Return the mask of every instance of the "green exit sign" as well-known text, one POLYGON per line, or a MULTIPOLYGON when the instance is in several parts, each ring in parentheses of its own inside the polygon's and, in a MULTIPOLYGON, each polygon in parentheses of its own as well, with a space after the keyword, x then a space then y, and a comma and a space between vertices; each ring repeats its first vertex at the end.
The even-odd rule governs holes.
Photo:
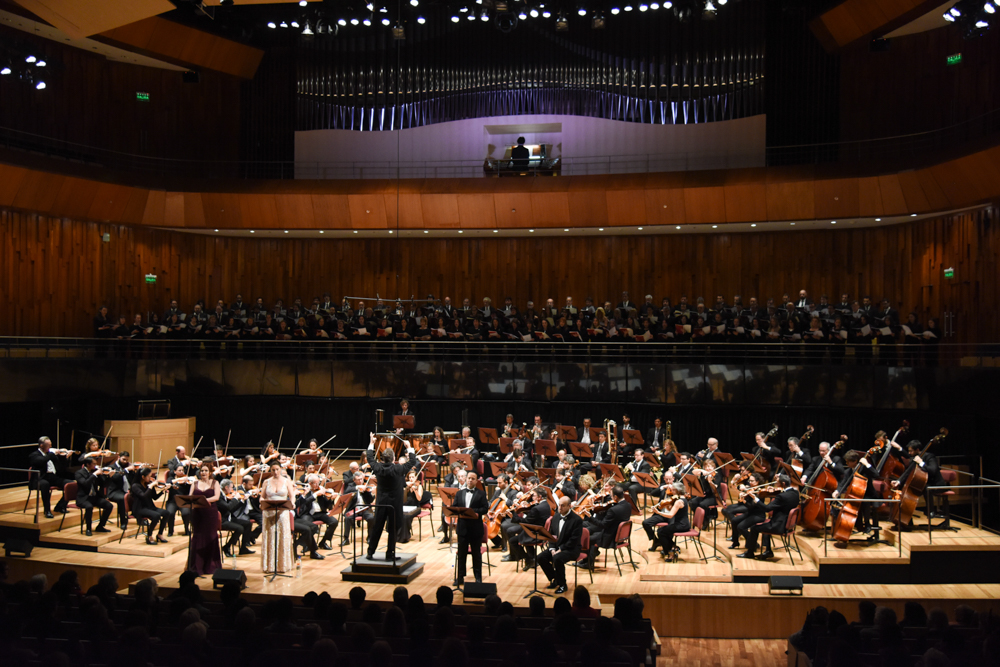
POLYGON ((157 275, 153 274, 146 274, 145 277, 145 282, 149 284, 155 284, 157 280, 157 275))
POLYGON ((947 279, 952 279, 954 276, 954 269, 950 267, 945 269, 944 270, 944 277, 947 279))
POLYGON ((956 65, 962 62, 962 53, 955 53, 957 54, 948 55, 946 59, 947 65, 956 65))
POLYGON ((140 101, 149 101, 150 99, 149 93, 145 92, 137 92, 136 95, 136 99, 140 101))

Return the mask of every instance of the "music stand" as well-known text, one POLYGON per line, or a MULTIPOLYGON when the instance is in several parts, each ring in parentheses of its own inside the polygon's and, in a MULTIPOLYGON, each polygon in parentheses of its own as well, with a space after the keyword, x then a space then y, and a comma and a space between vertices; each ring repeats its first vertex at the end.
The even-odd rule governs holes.
POLYGON ((295 464, 303 467, 303 470, 308 462, 317 463, 319 458, 322 454, 318 451, 307 451, 307 452, 295 455, 294 462, 295 464))
POLYGON ((765 472, 765 466, 759 461, 763 460, 759 457, 756 457, 752 454, 745 452, 741 452, 741 456, 744 461, 753 461, 753 468, 755 472, 761 473, 765 472))
POLYGON ((592 459, 594 455, 593 451, 591 449, 589 444, 580 442, 569 442, 569 446, 572 454, 579 461, 592 459))
POLYGON ((687 473, 681 480, 685 487, 685 491, 693 497, 704 497, 704 492, 701 486, 699 477, 691 473, 687 473))
MULTIPOLYGON (((442 506, 442 510, 445 510, 453 505, 456 495, 460 489, 456 487, 448 487, 438 486, 437 489, 442 506)), ((455 530, 451 530, 448 545, 441 550, 446 549, 450 550, 452 547, 452 542, 451 537, 454 537, 455 530)), ((447 514, 444 515, 446 526, 448 523, 447 518, 447 514)))
POLYGON ((801 487, 804 484, 801 480, 801 473, 797 472, 791 465, 782 461, 779 465, 779 469, 785 472, 788 476, 793 486, 797 488, 801 487))
POLYGON ((460 453, 455 451, 451 451, 448 456, 449 466, 453 468, 456 461, 460 461, 464 464, 467 471, 472 469, 472 462, 471 455, 466 453, 460 453))
POLYGON ((415 427, 415 415, 393 415, 393 430, 402 429, 405 431, 412 431, 415 427))
POLYGON ((649 463, 652 468, 657 469, 662 468, 662 463, 655 452, 643 452, 643 459, 649 463))
MULTIPOLYGON (((205 496, 197 495, 175 495, 175 500, 179 509, 187 508, 192 510, 196 508, 208 508, 210 504, 205 496)), ((193 569, 192 547, 192 543, 194 528, 194 515, 192 511, 191 518, 191 527, 188 531, 188 545, 187 549, 188 553, 186 569, 193 569)))
POLYGON ((489 462, 490 467, 491 475, 495 480, 498 475, 506 470, 507 466, 507 462, 489 462))
POLYGON ((609 476, 614 477, 615 481, 620 483, 625 481, 624 475, 620 467, 615 464, 600 463, 601 477, 603 478, 609 476))
MULTIPOLYGON (((273 540, 274 566, 269 583, 273 583, 278 576, 292 578, 292 575, 277 572, 278 550, 277 546, 278 540, 278 529, 281 521, 276 517, 274 522, 272 538, 273 540)), ((283 500, 270 500, 262 498, 260 501, 262 513, 269 509, 273 509, 281 511, 290 511, 294 508, 290 497, 283 500)), ((265 574, 265 578, 269 575, 265 574)))
POLYGON ((513 444, 516 438, 500 437, 499 440, 499 451, 504 454, 509 454, 513 449, 513 444))
POLYGON ((499 446, 499 440, 496 428, 478 427, 479 443, 483 445, 499 446))
MULTIPOLYGON (((459 519, 464 519, 475 520, 480 519, 480 515, 473 509, 468 507, 457 507, 450 505, 443 508, 445 518, 454 517, 456 522, 454 532, 457 532, 457 523, 459 519)), ((461 590, 457 577, 457 567, 459 555, 459 551, 456 543, 453 583, 453 590, 461 590)), ((480 544, 476 544, 474 548, 480 548, 480 544)), ((461 554, 464 559, 466 554, 461 554)), ((460 489, 455 489, 456 492, 460 489)), ((453 495, 452 500, 455 500, 453 495)))
POLYGON ((536 456, 542 456, 546 458, 549 458, 557 456, 556 441, 547 439, 538 439, 534 441, 534 452, 536 456))
POLYGON ((577 430, 575 426, 569 425, 561 425, 561 424, 556 427, 560 439, 567 442, 577 440, 577 430))
POLYGON ((467 446, 466 440, 463 438, 449 438, 448 443, 449 451, 454 451, 463 448, 467 446))
POLYGON ((622 431, 625 444, 634 447, 644 445, 644 440, 640 431, 633 429, 627 429, 622 431))
POLYGON ((599 440, 599 434, 603 433, 607 434, 604 428, 591 426, 589 427, 590 437, 591 443, 596 444, 599 440))
MULTIPOLYGON (((659 489, 659 484, 651 474, 642 472, 634 472, 633 474, 636 478, 639 484, 645 489, 659 489)), ((646 509, 648 506, 649 493, 644 493, 643 513, 644 519, 646 514, 646 509)))
MULTIPOLYGON (((346 529, 348 519, 343 516, 347 506, 355 496, 354 492, 346 494, 341 494, 329 512, 329 516, 340 516, 345 525, 346 529)), ((339 542, 339 554, 342 558, 346 558, 343 549, 343 537, 339 542)), ((343 487, 342 479, 339 483, 341 488, 343 487)), ((355 520, 351 516, 350 521, 355 520)), ((333 485, 339 482, 332 482, 333 485)))
POLYGON ((717 450, 713 453, 718 469, 729 470, 734 470, 738 468, 738 463, 736 462, 731 454, 717 450))
POLYGON ((536 475, 534 471, 517 471, 516 474, 517 476, 522 482, 527 480, 536 475))
MULTIPOLYGON (((519 524, 522 529, 531 539, 533 548, 548 542, 555 542, 556 538, 547 530, 542 526, 523 523, 519 524)), ((543 591, 537 589, 537 569, 538 571, 537 558, 537 551, 535 554, 533 572, 533 589, 526 594, 523 599, 526 599, 535 594, 545 595, 551 597, 551 595, 543 591)))
POLYGON ((556 469, 554 468, 537 468, 534 474, 538 477, 539 481, 543 486, 554 480, 556 469))

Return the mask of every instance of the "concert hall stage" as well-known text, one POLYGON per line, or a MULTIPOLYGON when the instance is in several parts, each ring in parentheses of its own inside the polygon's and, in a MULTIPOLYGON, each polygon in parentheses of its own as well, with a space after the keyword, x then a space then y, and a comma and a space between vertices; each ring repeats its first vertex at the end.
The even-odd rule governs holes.
MULTIPOLYGON (((822 538, 798 534, 801 556, 779 551, 772 561, 736 559, 737 551, 728 549, 722 523, 714 552, 711 529, 700 536, 706 555, 722 558, 701 563, 692 543, 683 547, 679 563, 664 563, 657 553, 647 552, 648 542, 639 524, 633 529, 631 557, 639 569, 623 564, 620 576, 612 554, 601 555, 591 583, 587 570, 576 571, 579 583, 587 586, 608 614, 616 597, 639 592, 660 637, 783 638, 798 629, 806 612, 819 604, 842 611, 850 620, 856 617, 857 602, 866 599, 901 610, 907 600, 920 600, 925 606, 951 609, 959 603, 1000 613, 1000 536, 956 521, 959 532, 904 532, 900 549, 893 531, 882 531, 891 545, 864 546, 852 543, 846 550, 830 546, 824 554, 822 538), (787 575, 803 577, 803 596, 768 595, 768 577, 787 575)), ((167 545, 147 546, 131 527, 119 545, 120 531, 88 538, 79 533, 79 513, 68 513, 63 530, 58 531, 59 518, 32 523, 33 513, 23 513, 24 487, 0 491, 0 526, 5 538, 24 537, 37 544, 29 559, 7 558, 11 581, 44 571, 52 581, 63 569, 76 568, 85 588, 107 571, 115 571, 123 588, 145 577, 155 576, 164 595, 174 588, 185 563, 186 539, 179 530, 167 545)), ((300 596, 309 591, 325 591, 345 600, 353 583, 344 580, 341 572, 351 564, 350 546, 342 557, 336 549, 319 562, 305 557, 301 577, 281 578, 269 583, 263 578, 259 554, 226 560, 225 567, 243 569, 247 576, 246 597, 260 600, 281 596, 300 596)), ((423 572, 408 584, 408 589, 432 602, 439 586, 452 584, 454 554, 431 530, 431 521, 424 519, 422 540, 413 540, 403 548, 424 564, 423 572)), ((533 572, 516 571, 513 563, 501 563, 502 552, 490 550, 488 568, 484 559, 484 581, 496 583, 499 595, 519 607, 528 604, 524 598, 533 588, 533 572)), ((369 600, 390 601, 394 584, 365 584, 369 600)), ((207 595, 213 596, 211 577, 199 580, 207 595)), ((568 577, 572 594, 574 568, 568 568, 568 577)), ((918 527, 927 521, 919 513, 915 519, 918 527)), ((540 587, 547 582, 539 571, 540 587)))

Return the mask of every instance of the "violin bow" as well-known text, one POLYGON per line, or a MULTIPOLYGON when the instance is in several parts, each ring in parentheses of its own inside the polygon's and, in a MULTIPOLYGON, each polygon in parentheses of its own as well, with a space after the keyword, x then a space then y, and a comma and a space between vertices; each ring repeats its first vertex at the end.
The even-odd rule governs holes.
POLYGON ((333 435, 326 441, 320 445, 319 445, 317 449, 320 450, 327 444, 337 437, 337 435, 333 435))
POLYGON ((102 451, 106 449, 106 444, 111 432, 113 429, 113 424, 112 424, 104 438, 101 448, 102 451))
POLYGON ((282 426, 280 431, 279 434, 279 439, 275 447, 275 452, 280 452, 280 445, 283 434, 284 427, 282 426))
POLYGON ((227 439, 224 451, 224 458, 228 458, 228 447, 230 442, 231 436, 231 431, 232 429, 230 427, 227 437, 227 439))

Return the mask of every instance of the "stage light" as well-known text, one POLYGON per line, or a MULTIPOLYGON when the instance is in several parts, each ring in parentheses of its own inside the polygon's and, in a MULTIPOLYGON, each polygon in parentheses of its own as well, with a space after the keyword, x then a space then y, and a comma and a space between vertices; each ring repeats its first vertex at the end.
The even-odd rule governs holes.
POLYGON ((472 21, 473 21, 477 18, 476 17, 475 13, 470 12, 467 16, 467 20, 472 21))
POLYGON ((367 18, 364 18, 362 22, 364 26, 371 26, 372 22, 370 18, 366 17, 367 18))
POLYGON ((36 57, 32 55, 30 55, 26 57, 25 62, 30 64, 31 63, 35 63, 36 61, 36 57))
POLYGON ((719 226, 717 225, 712 225, 712 228, 715 229, 719 226))
POLYGON ((37 90, 42 90, 46 88, 46 83, 43 81, 39 81, 35 86, 37 90))
POLYGON ((955 18, 949 13, 945 13, 944 15, 943 13, 943 18, 948 22, 952 22, 952 24, 955 20, 955 18))
POLYGON ((525 20, 527 19, 527 15, 524 10, 520 10, 522 11, 518 14, 518 19, 521 20, 525 20))
POLYGON ((308 4, 308 0, 300 0, 299 5, 299 6, 304 7, 306 7, 308 4))
POLYGON ((668 9, 672 8, 672 1, 668 0, 662 4, 663 9, 668 9))
POLYGON ((466 13, 469 12, 469 8, 467 7, 462 7, 458 10, 462 13, 466 13))
POLYGON ((984 9, 987 13, 991 14, 994 14, 996 10, 994 6, 989 2, 988 2, 984 5, 984 9))
POLYGON ((536 18, 539 16, 539 12, 536 8, 532 8, 529 13, 529 14, 532 18, 536 18))
POLYGON ((578 10, 578 15, 582 16, 586 16, 587 12, 586 8, 582 7, 581 6, 578 10))
POLYGON ((351 24, 355 26, 359 25, 360 21, 356 18, 352 18, 350 21, 351 24))
POLYGON ((638 8, 640 12, 644 12, 648 11, 649 8, 647 4, 643 3, 641 3, 638 8))
POLYGON ((292 21, 290 25, 294 28, 298 28, 300 27, 297 21, 292 21))
POLYGON ((640 231, 644 230, 643 229, 643 227, 638 227, 637 229, 640 231))
POLYGON ((267 27, 271 29, 275 29, 278 27, 277 26, 273 21, 267 23, 267 27))
POLYGON ((881 218, 875 218, 876 223, 881 221, 881 218))
POLYGON ((755 228, 757 226, 756 223, 751 223, 750 227, 755 228))
POLYGON ((629 12, 631 12, 633 9, 634 8, 630 5, 632 4, 626 4, 624 7, 624 11, 629 12))
POLYGON ((346 19, 342 18, 341 18, 336 22, 341 26, 345 26, 348 24, 347 23, 346 19))
POLYGON ((426 23, 426 19, 422 16, 418 16, 417 20, 418 24, 420 24, 422 25, 426 23))
POLYGON ((650 9, 655 10, 659 9, 661 7, 660 6, 658 2, 654 2, 650 3, 650 9))
POLYGON ((717 1, 719 6, 723 6, 726 5, 728 0, 715 0, 717 1))
POLYGON ((7 75, 11 74, 12 71, 10 67, 9 67, 4 66, 1 70, 0 68, 0 75, 7 75))
POLYGON ((411 6, 416 7, 419 5, 419 0, 410 0, 410 2, 411 6))
POLYGON ((620 9, 617 7, 612 7, 611 12, 612 15, 617 15, 620 13, 620 9))
POLYGON ((310 36, 314 34, 307 20, 301 34, 305 36, 310 36))
POLYGON ((960 10, 955 7, 952 7, 949 11, 949 12, 952 16, 957 18, 961 16, 961 14, 960 10))
POLYGON ((551 12, 547 9, 542 12, 542 16, 545 18, 550 18, 551 16, 551 12))
POLYGON ((375 11, 374 10, 374 4, 370 2, 366 4, 366 9, 371 12, 375 11))
POLYGON ((391 22, 387 17, 381 20, 382 25, 387 26, 389 26, 391 22))
POLYGON ((485 21, 483 22, 489 21, 489 17, 486 11, 484 10, 480 16, 481 21, 485 21))
POLYGON ((833 225, 837 224, 837 221, 833 220, 830 224, 835 224, 833 225))
POLYGON ((283 21, 279 24, 281 28, 288 28, 288 26, 287 22, 283 21))
POLYGON ((989 25, 986 21, 980 20, 975 23, 975 27, 980 28, 985 28, 989 25))
POLYGON ((451 17, 451 21, 455 23, 456 23, 459 21, 459 17, 456 15, 452 15, 451 17))

